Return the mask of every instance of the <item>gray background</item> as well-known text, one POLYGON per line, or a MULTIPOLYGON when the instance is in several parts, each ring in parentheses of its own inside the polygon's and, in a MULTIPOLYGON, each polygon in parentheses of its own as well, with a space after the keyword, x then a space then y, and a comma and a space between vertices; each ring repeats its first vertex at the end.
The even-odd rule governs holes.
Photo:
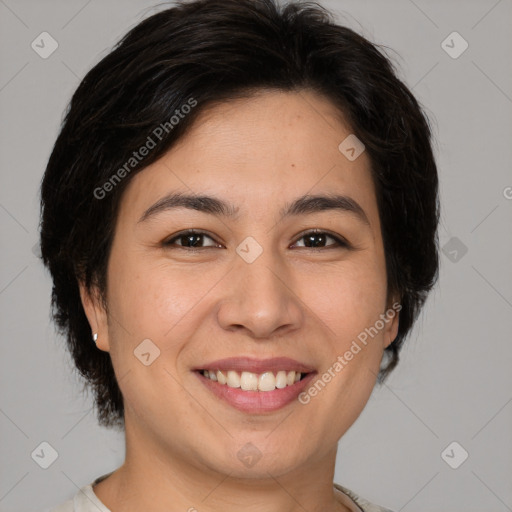
MULTIPOLYGON (((364 413, 341 441, 335 480, 376 502, 399 511, 503 512, 512 510, 512 234, 512 136, 511 0, 448 1, 404 0, 382 1, 322 1, 342 15, 345 23, 372 40, 395 49, 401 75, 431 115, 436 136, 443 212, 439 236, 443 252, 440 281, 404 350, 402 363, 385 385, 375 391, 364 413), (455 30, 470 44, 458 58, 452 58, 440 44, 455 30), (454 440, 459 444, 444 457, 453 465, 460 463, 464 449, 470 456, 455 470, 440 455, 454 440)), ((123 463, 124 443, 122 434, 97 427, 90 396, 84 395, 63 345, 49 319, 50 280, 37 258, 38 187, 67 102, 83 76, 129 28, 154 11, 149 0, 65 0, 58 1, 0 0, 0 53, 1 178, 0 199, 1 250, 0 285, 1 344, 0 405, 0 511, 39 511, 72 497, 78 488, 123 463), (30 46, 43 30, 49 32, 60 46, 51 56, 44 60, 30 46), (43 440, 55 448, 59 456, 48 469, 42 469, 30 456, 43 440)), ((459 38, 445 42, 457 53, 462 47, 459 38)))

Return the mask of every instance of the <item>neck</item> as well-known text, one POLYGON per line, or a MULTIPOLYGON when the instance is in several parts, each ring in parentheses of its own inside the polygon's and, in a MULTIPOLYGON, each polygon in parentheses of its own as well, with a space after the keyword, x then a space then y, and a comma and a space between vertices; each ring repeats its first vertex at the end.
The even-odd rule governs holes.
POLYGON ((144 436, 132 424, 126 422, 126 456, 124 464, 110 476, 94 487, 95 495, 113 512, 134 512, 151 508, 152 512, 167 512, 172 509, 190 512, 237 512, 241 509, 248 512, 301 512, 305 510, 313 512, 348 512, 347 500, 333 487, 333 483, 337 446, 322 457, 308 461, 284 474, 274 475, 271 469, 248 477, 238 474, 236 469, 221 472, 201 463, 194 464, 182 454, 169 451, 169 447, 158 446, 150 437, 144 436))

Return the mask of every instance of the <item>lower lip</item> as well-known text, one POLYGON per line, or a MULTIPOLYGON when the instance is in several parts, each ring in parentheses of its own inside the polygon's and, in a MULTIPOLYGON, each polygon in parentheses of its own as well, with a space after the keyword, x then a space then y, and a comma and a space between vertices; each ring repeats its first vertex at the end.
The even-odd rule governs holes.
POLYGON ((205 377, 200 372, 196 371, 196 374, 206 387, 218 397, 226 402, 233 407, 243 412, 256 414, 259 413, 272 412, 280 409, 297 399, 298 395, 306 388, 314 377, 315 372, 307 374, 306 377, 290 386, 280 389, 276 388, 275 390, 263 392, 259 391, 244 391, 239 388, 234 388, 224 385, 205 377))

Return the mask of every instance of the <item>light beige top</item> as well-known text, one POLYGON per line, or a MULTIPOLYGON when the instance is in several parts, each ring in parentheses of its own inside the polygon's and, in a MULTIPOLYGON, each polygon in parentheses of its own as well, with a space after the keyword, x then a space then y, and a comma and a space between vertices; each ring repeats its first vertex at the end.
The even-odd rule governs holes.
MULTIPOLYGON (((82 487, 73 498, 50 510, 49 512, 111 512, 99 499, 93 491, 93 486, 109 476, 112 472, 99 477, 91 483, 82 487)), ((345 498, 342 503, 350 508, 352 512, 393 512, 386 508, 378 506, 369 502, 358 496, 353 492, 348 489, 337 484, 334 484, 334 487, 343 493, 345 498)))

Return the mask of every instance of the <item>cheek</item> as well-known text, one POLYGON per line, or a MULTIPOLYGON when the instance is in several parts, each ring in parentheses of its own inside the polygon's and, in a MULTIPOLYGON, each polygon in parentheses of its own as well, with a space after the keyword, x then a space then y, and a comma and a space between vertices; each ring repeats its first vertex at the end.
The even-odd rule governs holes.
POLYGON ((112 300, 116 305, 116 312, 119 317, 126 325, 128 331, 136 333, 140 336, 162 340, 172 335, 173 330, 178 330, 182 319, 188 315, 201 300, 212 286, 209 273, 196 270, 192 273, 173 268, 169 262, 157 263, 145 263, 143 259, 139 261, 129 261, 121 268, 117 268, 114 273, 112 290, 115 295, 112 300))
POLYGON ((334 337, 337 350, 343 349, 344 345, 349 344, 360 332, 374 324, 384 310, 386 297, 386 276, 381 270, 381 266, 376 262, 369 261, 364 264, 358 263, 347 264, 316 275, 309 275, 305 281, 303 294, 307 303, 328 329, 328 333, 334 337))
POLYGON ((181 393, 181 376, 173 365, 183 348, 191 328, 192 312, 210 287, 203 273, 193 279, 181 272, 170 269, 169 263, 145 263, 143 259, 132 261, 126 259, 121 266, 111 267, 111 330, 111 355, 118 379, 126 375, 119 383, 126 401, 139 416, 151 417, 155 425, 167 423, 161 419, 170 411, 178 415, 184 406, 193 407, 192 400, 183 400, 181 393), (143 353, 149 353, 148 365, 144 364, 143 353), (155 404, 159 404, 155 411, 155 404))

